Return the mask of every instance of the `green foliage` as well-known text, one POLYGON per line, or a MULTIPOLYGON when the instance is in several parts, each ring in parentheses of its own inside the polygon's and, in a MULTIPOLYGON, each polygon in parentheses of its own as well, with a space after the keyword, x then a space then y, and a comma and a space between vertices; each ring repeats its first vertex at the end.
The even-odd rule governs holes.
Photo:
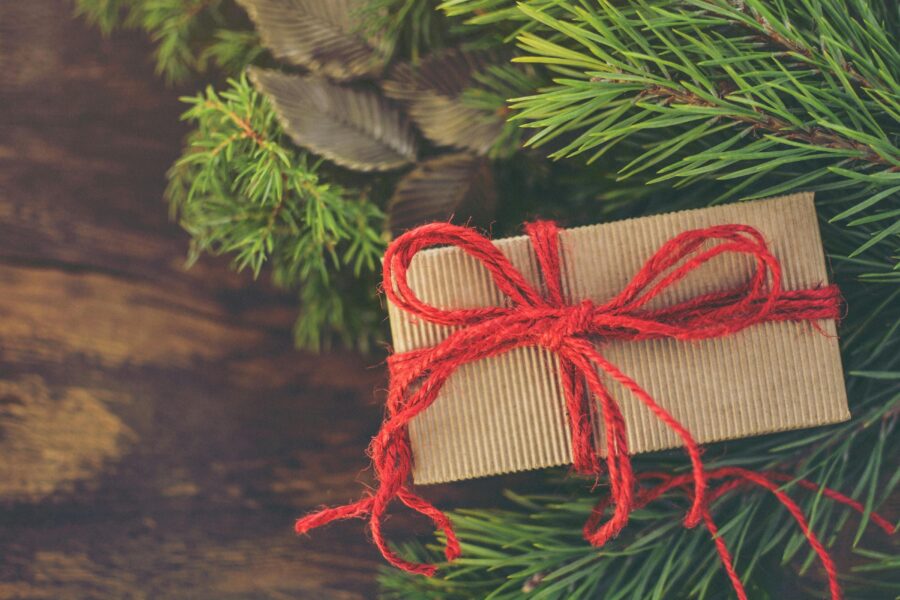
MULTIPOLYGON (((513 32, 520 32, 534 27, 535 23, 519 10, 517 0, 444 0, 438 7, 449 16, 462 18, 466 24, 476 26, 488 26, 502 30, 506 33, 513 32)), ((556 5, 562 4, 557 0, 526 0, 530 5, 551 11, 556 5)))
POLYGON ((811 1, 772 3, 752 0, 735 4, 726 0, 658 0, 635 2, 621 6, 605 1, 558 4, 552 14, 522 3, 520 10, 543 28, 519 35, 519 46, 528 54, 516 60, 548 65, 556 75, 553 86, 513 102, 527 126, 541 130, 528 141, 535 147, 565 135, 572 136, 551 154, 555 157, 586 155, 594 162, 625 140, 638 139, 644 146, 619 170, 622 179, 653 169, 656 181, 684 187, 708 178, 726 182, 715 201, 770 196, 798 189, 820 190, 834 221, 846 221, 863 210, 880 209, 853 226, 872 225, 870 237, 851 253, 855 256, 880 243, 891 243, 899 250, 900 153, 897 122, 900 115, 900 56, 896 36, 867 2, 811 1))
MULTIPOLYGON (((336 266, 364 258, 367 268, 381 243, 382 217, 375 202, 342 201, 347 195, 339 185, 321 199, 325 217, 333 214, 343 217, 324 234, 313 226, 326 222, 316 215, 295 215, 289 210, 269 205, 279 194, 290 209, 290 197, 310 208, 317 205, 306 199, 312 188, 329 189, 309 154, 298 151, 296 145, 354 169, 364 163, 339 157, 361 155, 372 159, 373 153, 354 131, 372 131, 375 142, 393 143, 404 154, 398 165, 415 158, 415 141, 401 116, 370 86, 338 86, 316 77, 287 76, 268 71, 267 80, 290 81, 295 85, 280 96, 262 86, 277 111, 257 96, 258 110, 245 104, 252 99, 234 93, 249 93, 246 85, 219 95, 209 90, 202 104, 195 99, 186 117, 194 126, 185 155, 172 170, 169 195, 174 211, 193 238, 191 261, 204 252, 232 255, 237 269, 250 268, 257 276, 265 262, 270 263, 275 280, 286 287, 300 289, 301 315, 294 330, 299 346, 317 348, 335 337, 347 345, 365 346, 384 332, 375 294, 376 282, 373 270, 354 264, 357 277, 328 275, 336 266), (302 96, 320 100, 323 89, 332 95, 312 118, 312 105, 297 106, 302 96), (277 115, 282 122, 245 123, 244 112, 256 119, 277 115), (339 258, 331 247, 343 239, 351 256, 339 258), (294 216, 293 231, 277 226, 286 216, 294 216), (215 119, 215 113, 227 109, 232 117, 215 119), (264 211, 271 209, 277 218, 270 224, 264 211), (237 102, 234 107, 213 106, 226 100, 237 102), (315 243, 324 249, 314 261, 315 243), (308 226, 314 235, 298 230, 299 225, 308 226), (355 109, 362 120, 348 119, 355 109), (332 256, 326 269, 324 255, 332 256), (257 137, 268 144, 253 144, 257 137)), ((386 46, 398 60, 415 60, 419 54, 448 40, 447 19, 424 1, 348 0, 333 8, 326 1, 295 6, 287 0, 244 0, 238 5, 230 0, 139 0, 133 3, 114 0, 78 0, 76 11, 107 33, 119 26, 144 29, 157 43, 158 70, 172 82, 215 65, 227 73, 238 73, 254 62, 272 63, 264 44, 273 55, 328 76, 371 77, 382 68, 374 68, 386 46), (321 41, 321 27, 327 28, 330 42, 322 48, 308 42, 307 36, 321 41), (248 29, 248 11, 260 30, 248 29), (364 52, 369 41, 376 45, 364 52)), ((507 154, 516 150, 519 128, 504 123, 505 100, 512 78, 500 76, 484 97, 473 95, 473 118, 497 120, 507 154)), ((365 187, 381 190, 379 203, 389 198, 393 175, 365 180, 365 187)), ((533 86, 520 85, 517 94, 525 93, 533 86)))
POLYGON ((168 195, 173 212, 192 237, 191 261, 203 252, 233 255, 236 269, 250 269, 256 277, 267 262, 272 267, 274 280, 283 287, 301 289, 301 313, 296 330, 300 344, 320 348, 328 331, 365 347, 374 332, 368 316, 373 312, 370 297, 341 293, 341 285, 331 280, 374 273, 384 246, 382 212, 362 194, 323 181, 307 154, 294 148, 286 138, 269 103, 243 78, 229 81, 228 90, 218 93, 209 87, 206 92, 184 100, 191 105, 183 117, 196 127, 189 137, 184 156, 171 168, 168 195))
POLYGON ((170 82, 181 82, 191 74, 205 71, 210 62, 232 73, 237 73, 253 60, 262 52, 255 34, 246 27, 245 19, 229 0, 76 0, 75 14, 82 16, 108 34, 118 27, 143 30, 155 44, 156 71, 170 82))
POLYGON ((104 35, 109 35, 121 22, 126 16, 130 17, 136 11, 128 9, 129 3, 124 0, 76 0, 75 7, 75 15, 83 17, 90 23, 98 27, 104 35))
POLYGON ((460 99, 464 105, 482 114, 500 116, 505 124, 489 149, 488 155, 495 158, 511 156, 522 148, 526 132, 515 122, 508 119, 509 114, 508 99, 522 95, 523 91, 536 89, 545 83, 545 79, 534 69, 525 69, 513 64, 501 63, 487 66, 484 70, 473 75, 474 83, 462 92, 460 99))
POLYGON ((215 32, 211 40, 205 47, 200 55, 200 69, 205 70, 208 64, 212 63, 224 73, 235 74, 241 73, 246 67, 258 61, 265 53, 265 49, 261 46, 258 34, 253 30, 236 30, 221 28, 215 32))

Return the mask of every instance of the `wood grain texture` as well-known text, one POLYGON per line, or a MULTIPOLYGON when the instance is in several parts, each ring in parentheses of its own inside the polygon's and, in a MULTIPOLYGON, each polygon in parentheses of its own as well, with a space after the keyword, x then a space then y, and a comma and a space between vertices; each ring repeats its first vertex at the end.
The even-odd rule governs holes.
POLYGON ((152 72, 150 43, 134 32, 106 38, 73 17, 69 1, 0 2, 0 303, 0 598, 55 599, 116 598, 371 598, 378 558, 357 524, 325 531, 312 540, 293 535, 292 519, 321 503, 344 501, 358 493, 366 461, 363 451, 382 414, 372 390, 383 386, 383 370, 367 368, 381 359, 341 353, 314 357, 293 350, 290 331, 296 308, 293 297, 230 271, 225 260, 206 259, 185 271, 187 236, 169 220, 163 199, 164 173, 178 153, 184 131, 177 97, 201 87, 201 81, 170 90, 152 72))

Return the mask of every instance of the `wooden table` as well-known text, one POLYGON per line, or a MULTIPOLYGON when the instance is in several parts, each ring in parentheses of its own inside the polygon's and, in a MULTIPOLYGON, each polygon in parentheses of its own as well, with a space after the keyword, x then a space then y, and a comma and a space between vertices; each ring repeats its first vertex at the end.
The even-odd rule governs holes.
POLYGON ((229 271, 227 261, 205 258, 188 271, 184 266, 189 238, 170 220, 162 197, 166 170, 177 155, 184 129, 178 96, 201 88, 197 81, 174 90, 153 74, 150 44, 138 33, 118 33, 107 39, 72 15, 72 5, 62 0, 0 3, 0 458, 0 598, 52 599, 201 598, 360 598, 374 596, 374 574, 381 560, 366 541, 361 522, 335 526, 306 539, 292 534, 293 519, 319 504, 353 499, 368 476, 364 449, 382 414, 373 390, 384 385, 380 357, 338 353, 316 356, 295 351, 289 334, 297 306, 292 296, 229 271))

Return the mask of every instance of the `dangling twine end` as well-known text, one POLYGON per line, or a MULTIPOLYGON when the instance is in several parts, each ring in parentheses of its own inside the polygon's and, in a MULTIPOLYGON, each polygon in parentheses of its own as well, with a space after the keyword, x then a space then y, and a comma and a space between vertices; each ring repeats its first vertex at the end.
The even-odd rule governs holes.
POLYGON ((354 518, 364 518, 371 512, 372 500, 371 496, 365 496, 360 500, 346 505, 334 507, 326 507, 298 519, 295 523, 294 527, 295 533, 300 535, 305 534, 310 530, 329 524, 333 521, 354 518))
POLYGON ((880 528, 889 535, 895 535, 900 529, 900 524, 896 525, 890 523, 888 520, 877 513, 871 511, 870 515, 870 519, 880 528))
POLYGON ((294 528, 295 533, 299 535, 305 535, 311 530, 326 524, 328 521, 315 517, 319 517, 320 513, 315 513, 299 518, 295 521, 294 528))

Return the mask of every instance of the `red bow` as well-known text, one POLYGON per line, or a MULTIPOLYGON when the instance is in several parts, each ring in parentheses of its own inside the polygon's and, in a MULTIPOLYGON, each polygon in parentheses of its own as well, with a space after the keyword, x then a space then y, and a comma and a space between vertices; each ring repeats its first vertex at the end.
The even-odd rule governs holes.
MULTIPOLYGON (((432 576, 436 565, 411 563, 392 552, 382 534, 382 520, 393 499, 430 518, 446 536, 445 553, 448 562, 460 555, 460 547, 449 518, 411 488, 412 455, 407 429, 410 420, 431 405, 450 376, 464 364, 528 346, 540 346, 557 353, 571 431, 574 469, 580 473, 601 475, 593 433, 594 400, 598 403, 605 433, 610 495, 596 506, 584 528, 585 540, 599 547, 618 534, 627 523, 630 513, 674 488, 686 488, 692 495, 692 504, 683 523, 689 528, 704 522, 739 598, 747 598, 729 553, 711 517, 710 503, 743 484, 756 484, 772 491, 797 521, 828 573, 832 598, 841 597, 834 562, 810 528, 799 507, 774 481, 793 481, 862 512, 860 504, 838 492, 780 474, 762 474, 738 468, 704 469, 698 444, 684 426, 598 351, 591 339, 636 340, 663 338, 698 340, 728 335, 765 321, 810 321, 839 318, 841 300, 836 285, 796 291, 783 291, 781 267, 758 231, 746 225, 724 225, 685 232, 669 240, 649 259, 622 292, 606 303, 567 304, 562 289, 558 228, 549 221, 526 225, 547 293, 538 292, 490 241, 470 228, 441 223, 426 225, 398 237, 386 251, 383 268, 383 288, 390 301, 407 313, 431 323, 459 328, 438 345, 389 357, 391 377, 385 422, 369 448, 379 485, 359 501, 306 516, 298 521, 295 529, 301 533, 338 519, 368 517, 374 542, 388 562, 406 571, 432 576), (504 307, 441 309, 422 302, 409 286, 406 273, 416 253, 428 247, 454 245, 482 263, 509 302, 504 307), (628 452, 625 421, 618 406, 605 387, 597 368, 629 390, 682 439, 691 462, 691 473, 682 475, 660 473, 634 474, 628 452), (708 293, 662 308, 648 309, 648 302, 711 259, 726 253, 745 254, 755 261, 755 272, 745 284, 718 292, 708 293), (657 480, 653 486, 639 486, 638 481, 657 480), (604 513, 611 504, 613 514, 603 522, 604 513)), ((894 529, 885 519, 873 513, 872 520, 889 534, 894 529)))

